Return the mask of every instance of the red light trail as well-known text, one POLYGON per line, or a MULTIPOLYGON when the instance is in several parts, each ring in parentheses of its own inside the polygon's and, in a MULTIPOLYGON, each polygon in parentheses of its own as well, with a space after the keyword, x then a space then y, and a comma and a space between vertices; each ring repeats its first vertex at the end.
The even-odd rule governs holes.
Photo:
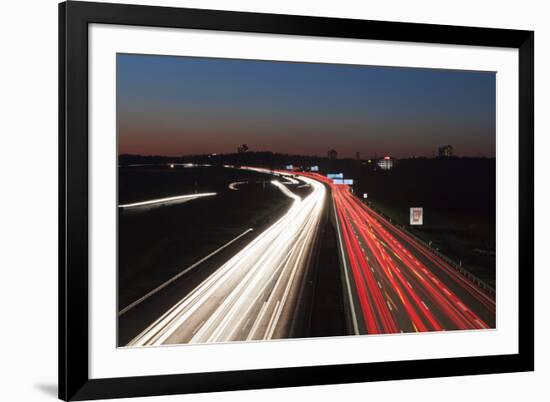
POLYGON ((348 186, 333 185, 332 181, 321 175, 301 173, 325 183, 331 188, 334 208, 343 245, 343 251, 354 285, 353 298, 358 306, 359 316, 353 318, 362 323, 360 333, 370 334, 451 330, 482 329, 491 328, 487 322, 495 313, 495 301, 415 238, 389 222, 366 205, 351 193, 348 186))

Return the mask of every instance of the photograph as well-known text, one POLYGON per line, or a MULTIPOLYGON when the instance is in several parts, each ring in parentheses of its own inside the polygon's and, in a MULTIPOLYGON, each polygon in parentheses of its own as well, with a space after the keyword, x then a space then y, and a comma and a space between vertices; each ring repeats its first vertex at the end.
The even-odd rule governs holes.
POLYGON ((117 273, 117 347, 139 347, 350 336, 407 336, 436 331, 489 331, 497 329, 496 310, 497 271, 496 254, 496 82, 497 72, 379 65, 334 64, 311 62, 116 53, 117 201, 117 273))

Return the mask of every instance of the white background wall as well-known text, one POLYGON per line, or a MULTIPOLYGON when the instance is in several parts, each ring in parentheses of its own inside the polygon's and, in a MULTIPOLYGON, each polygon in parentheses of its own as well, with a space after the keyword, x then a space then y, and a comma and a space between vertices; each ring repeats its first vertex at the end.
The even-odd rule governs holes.
MULTIPOLYGON (((57 1, 50 0, 3 1, 0 25, 1 62, 0 67, 0 339, 0 400, 9 401, 55 400, 57 364, 57 1)), ((536 31, 536 226, 536 319, 536 373, 513 374, 282 389, 166 397, 153 400, 166 401, 205 401, 354 400, 421 400, 426 401, 509 400, 548 401, 550 370, 550 359, 547 339, 550 328, 548 314, 550 273, 546 252, 548 245, 546 229, 549 222, 548 159, 550 125, 549 120, 550 25, 544 1, 463 0, 459 1, 419 0, 354 1, 286 0, 253 1, 249 0, 141 1, 147 4, 355 18, 526 29, 536 31)))

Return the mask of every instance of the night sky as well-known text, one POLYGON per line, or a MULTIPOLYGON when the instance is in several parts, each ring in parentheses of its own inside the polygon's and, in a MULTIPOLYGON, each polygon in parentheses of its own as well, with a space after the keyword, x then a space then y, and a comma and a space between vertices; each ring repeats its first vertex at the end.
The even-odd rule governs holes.
POLYGON ((264 61, 118 54, 117 59, 117 114, 119 154, 163 155, 172 156, 195 154, 236 152, 239 144, 246 143, 252 151, 269 151, 294 154, 326 156, 328 149, 337 149, 339 158, 352 157, 359 151, 362 157, 389 154, 398 158, 413 156, 433 156, 438 146, 452 144, 458 156, 495 156, 495 73, 483 72, 264 61))

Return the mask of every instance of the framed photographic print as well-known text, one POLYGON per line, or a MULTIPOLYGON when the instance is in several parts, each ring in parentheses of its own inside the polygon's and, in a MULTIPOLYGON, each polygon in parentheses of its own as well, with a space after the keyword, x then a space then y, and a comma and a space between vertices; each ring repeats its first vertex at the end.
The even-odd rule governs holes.
POLYGON ((534 32, 526 31, 80 2, 59 4, 60 54, 60 108, 59 398, 77 400, 523 371, 534 370, 533 319, 533 196, 534 32))

